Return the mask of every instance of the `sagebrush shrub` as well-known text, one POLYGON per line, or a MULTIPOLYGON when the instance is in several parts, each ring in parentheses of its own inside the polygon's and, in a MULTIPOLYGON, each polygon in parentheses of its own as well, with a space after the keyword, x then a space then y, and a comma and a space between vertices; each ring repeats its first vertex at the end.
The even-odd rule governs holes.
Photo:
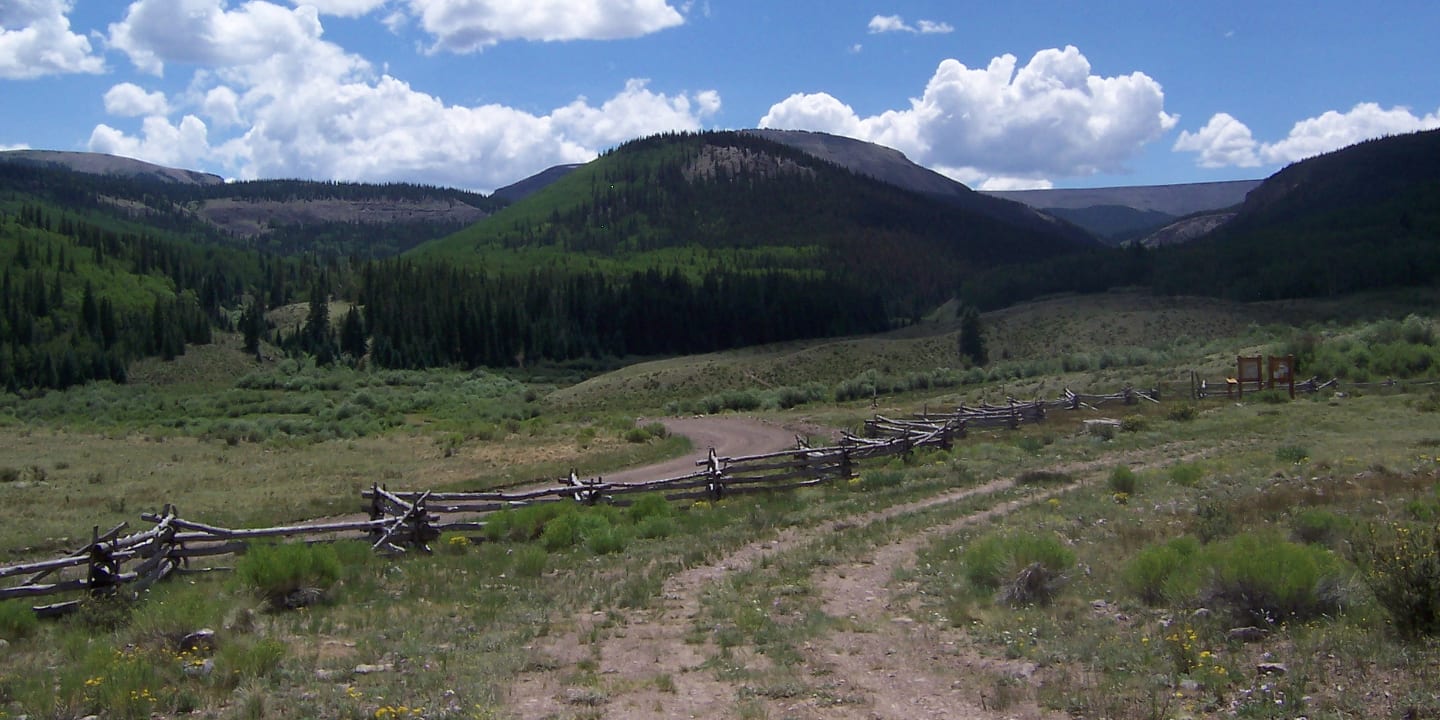
POLYGON ((1108 485, 1112 492, 1133 495, 1137 489, 1138 481, 1137 477, 1128 465, 1118 465, 1112 471, 1108 480, 1108 485))
MULTIPOLYGON (((1062 576, 1075 562, 1075 555, 1053 535, 993 534, 981 537, 970 544, 963 553, 963 565, 965 577, 974 588, 992 592, 999 590, 1007 583, 1038 581, 1042 585, 1054 585, 1063 582, 1062 576), (1035 576, 1027 580, 1021 577, 1023 572, 1035 576), (1040 567, 1032 570, 1037 563, 1040 567)), ((1048 596, 1025 602, 1049 600, 1048 596)))
POLYGON ((1270 534, 1244 534, 1207 547, 1201 553, 1202 570, 1199 601, 1212 609, 1228 611, 1235 620, 1257 624, 1302 620, 1336 612, 1342 607, 1345 574, 1343 564, 1332 552, 1320 547, 1293 543, 1270 534))
POLYGON ((329 590, 341 576, 342 566, 335 549, 328 545, 309 545, 300 543, 252 546, 236 563, 236 575, 242 583, 251 588, 274 607, 298 606, 297 594, 317 591, 322 594, 329 590))
POLYGON ((1193 574, 1201 543, 1189 536, 1172 539, 1168 542, 1143 548, 1125 567, 1122 578, 1127 589, 1148 605, 1159 605, 1171 599, 1176 581, 1193 574))
POLYGON ((1299 542, 1333 547, 1346 537, 1351 527, 1351 522, 1348 518, 1326 510, 1312 508, 1300 512, 1292 518, 1291 527, 1292 536, 1299 542))
POLYGON ((1372 526, 1354 539, 1352 547, 1364 581, 1391 619, 1395 629, 1402 637, 1411 638, 1440 635, 1440 523, 1395 523, 1385 528, 1372 526))

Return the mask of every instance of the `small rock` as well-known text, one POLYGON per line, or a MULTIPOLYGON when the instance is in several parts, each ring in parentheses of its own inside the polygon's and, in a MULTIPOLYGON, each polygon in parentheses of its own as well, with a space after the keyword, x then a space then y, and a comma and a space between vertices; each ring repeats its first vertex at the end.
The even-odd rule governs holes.
POLYGON ((5 650, 3 649, 8 648, 9 644, 8 640, 0 638, 0 650, 5 650))
POLYGON ((1282 676, 1288 673, 1288 668, 1284 663, 1272 662, 1257 663, 1257 672, 1264 675, 1273 675, 1282 676))
POLYGON ((182 652, 189 651, 209 654, 216 650, 216 635, 214 630, 207 628, 203 628, 182 637, 177 644, 177 649, 182 652))
POLYGON ((1211 615, 1211 611, 1207 608, 1202 607, 1198 608, 1191 613, 1192 617, 1199 618, 1206 618, 1211 615))
POLYGON ((1199 682, 1188 678, 1180 679, 1179 687, 1182 691, 1189 692, 1196 692, 1200 690, 1201 686, 1199 682))
POLYGON ((892 622, 898 624, 912 624, 916 621, 908 617, 903 616, 899 616, 892 619, 892 622))
POLYGON ((1229 629, 1226 634, 1229 640, 1247 643, 1256 642, 1262 640, 1269 635, 1269 631, 1255 626, 1247 626, 1229 629))
POLYGON ((186 664, 183 669, 183 673, 189 677, 206 677, 213 673, 215 665, 212 659, 207 658, 202 661, 186 664))
POLYGON ((328 669, 320 669, 315 671, 315 678, 320 681, 325 682, 331 682, 339 680, 344 677, 344 673, 340 670, 328 669))
POLYGON ((393 670, 393 665, 388 663, 380 664, 364 664, 358 665, 353 669, 354 674, 361 675, 389 672, 393 670))

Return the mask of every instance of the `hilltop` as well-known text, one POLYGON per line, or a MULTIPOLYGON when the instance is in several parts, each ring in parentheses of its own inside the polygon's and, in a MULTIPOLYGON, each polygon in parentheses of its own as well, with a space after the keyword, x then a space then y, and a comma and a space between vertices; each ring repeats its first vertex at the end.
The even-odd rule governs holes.
POLYGON ((979 198, 978 205, 1001 207, 1005 212, 982 212, 893 185, 753 133, 724 132, 657 136, 627 143, 591 163, 576 169, 490 218, 448 238, 422 246, 407 257, 417 260, 439 260, 459 266, 495 268, 545 260, 571 267, 595 267, 615 272, 676 269, 696 280, 719 268, 781 271, 795 276, 822 275, 882 294, 896 314, 945 301, 962 274, 981 268, 1062 254, 1092 245, 1088 237, 1073 227, 1018 210, 1027 220, 1015 224, 1008 214, 1021 206, 979 198))

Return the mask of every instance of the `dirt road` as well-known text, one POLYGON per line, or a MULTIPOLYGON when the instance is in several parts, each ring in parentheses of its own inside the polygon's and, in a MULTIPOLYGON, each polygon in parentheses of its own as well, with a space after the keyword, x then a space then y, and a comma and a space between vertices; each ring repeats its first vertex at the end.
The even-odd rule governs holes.
POLYGON ((759 454, 778 451, 794 447, 797 431, 775 424, 748 417, 736 416, 702 416, 698 417, 668 418, 660 420, 671 434, 688 437, 695 451, 669 461, 622 471, 604 476, 605 480, 613 482, 636 482, 678 477, 697 471, 696 461, 704 458, 711 447, 721 456, 738 456, 759 454))

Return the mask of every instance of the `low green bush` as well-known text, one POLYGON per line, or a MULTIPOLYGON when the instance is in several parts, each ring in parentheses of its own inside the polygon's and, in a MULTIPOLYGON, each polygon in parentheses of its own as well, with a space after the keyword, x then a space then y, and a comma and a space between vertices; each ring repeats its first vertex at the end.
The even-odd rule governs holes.
POLYGON ((1186 403, 1173 406, 1168 409, 1166 415, 1169 420, 1177 422, 1187 422, 1195 419, 1199 413, 1198 409, 1195 405, 1186 403))
POLYGON ((341 578, 342 566, 334 548, 328 545, 308 545, 301 543, 252 546, 236 563, 236 577, 275 608, 301 606, 309 601, 298 597, 308 591, 318 591, 322 597, 341 578))
POLYGON ((1194 573, 1194 569, 1201 545, 1195 538, 1183 536, 1161 544, 1148 546, 1135 555, 1121 573, 1126 589, 1148 605, 1160 605, 1172 599, 1176 581, 1194 573))
POLYGON ((1295 540, 1302 543, 1333 547, 1346 538, 1351 528, 1351 521, 1346 517, 1326 510, 1310 508, 1297 513, 1291 520, 1291 533, 1295 540))
POLYGON ((1148 419, 1140 415, 1129 415, 1121 420, 1120 430, 1123 432, 1142 432, 1150 428, 1148 419))
POLYGON ((1308 449, 1303 446, 1297 445, 1286 445, 1278 448, 1275 452, 1275 456, 1277 460, 1291 464, 1298 464, 1303 462, 1310 457, 1308 449))
POLYGON ((1112 492, 1133 495, 1136 491, 1138 484, 1138 478, 1128 465, 1118 465, 1112 471, 1108 479, 1108 486, 1112 492))
POLYGON ((1226 611, 1236 621, 1258 625, 1308 619, 1338 612, 1343 605, 1345 573, 1343 562, 1328 550, 1317 546, 1293 543, 1271 534, 1246 533, 1207 547, 1201 553, 1202 572, 1196 576, 1201 582, 1196 600, 1212 610, 1226 611))
POLYGON ((1182 463, 1170 467, 1168 471, 1169 476, 1174 483, 1183 487, 1195 487, 1203 477, 1204 471, 1200 465, 1194 464, 1186 464, 1182 463))
POLYGON ((1394 523, 1386 527, 1370 526, 1363 534, 1357 533, 1352 543, 1354 556, 1364 581, 1389 616, 1397 633, 1407 639, 1440 636, 1440 524, 1432 523, 1394 523))
POLYGON ((1038 564, 1057 577, 1073 566, 1075 559, 1074 553, 1064 546, 1059 539, 1051 535, 1007 534, 990 534, 977 539, 965 549, 962 559, 964 576, 971 586, 986 591, 998 591, 1003 584, 1013 581, 1025 570, 1034 564, 1038 564))

